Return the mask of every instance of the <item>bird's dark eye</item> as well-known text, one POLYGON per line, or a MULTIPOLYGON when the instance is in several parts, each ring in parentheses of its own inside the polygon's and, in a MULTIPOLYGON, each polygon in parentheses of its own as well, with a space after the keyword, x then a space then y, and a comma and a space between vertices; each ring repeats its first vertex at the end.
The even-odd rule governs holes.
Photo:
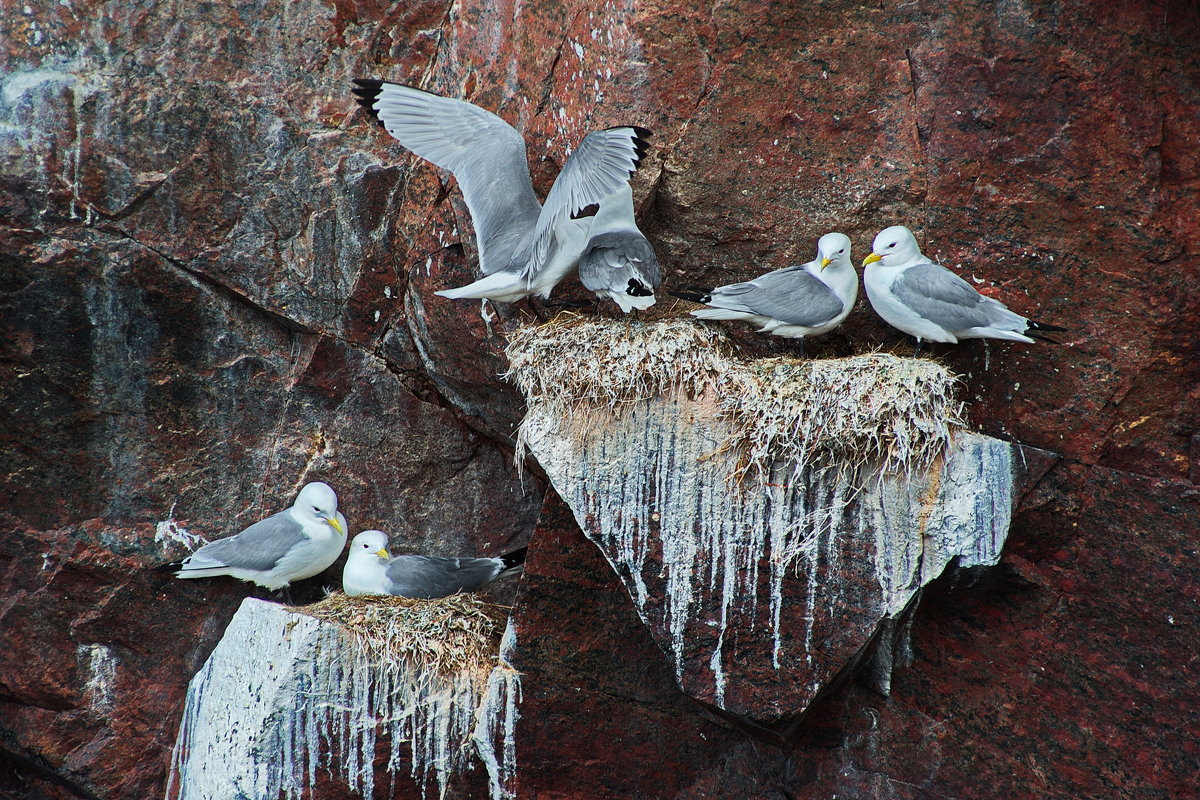
POLYGON ((897 243, 895 242, 892 243, 888 245, 889 248, 893 248, 895 247, 897 243))
POLYGON ((316 506, 313 506, 313 511, 319 513, 320 513, 320 508, 316 506))
POLYGON ((841 254, 845 252, 844 249, 844 248, 838 251, 837 250, 837 254, 841 254))

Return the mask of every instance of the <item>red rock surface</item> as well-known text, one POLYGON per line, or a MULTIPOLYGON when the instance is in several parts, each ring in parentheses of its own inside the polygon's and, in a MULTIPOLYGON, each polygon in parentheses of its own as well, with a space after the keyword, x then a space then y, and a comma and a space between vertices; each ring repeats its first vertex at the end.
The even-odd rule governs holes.
MULTIPOLYGON (((243 2, 176 6, 33 1, 0 14, 0 420, 5 462, 0 549, 0 790, 19 797, 141 798, 160 795, 185 685, 248 587, 226 581, 179 583, 143 571, 182 550, 154 543, 155 524, 168 519, 207 536, 223 535, 284 504, 304 478, 331 479, 354 528, 385 526, 415 550, 497 552, 524 538, 541 501, 540 483, 515 480, 508 437, 522 410, 513 390, 499 381, 501 327, 487 328, 476 304, 444 301, 431 291, 473 278, 466 212, 440 175, 397 150, 351 103, 348 78, 377 75, 464 94, 526 129, 536 187, 545 191, 569 147, 588 129, 633 121, 655 129, 654 149, 634 184, 644 230, 656 245, 670 286, 730 281, 810 256, 817 236, 835 227, 851 235, 860 259, 877 229, 901 221, 915 230, 929 253, 1023 313, 1070 327, 1059 348, 975 343, 936 351, 965 376, 973 421, 985 432, 1063 454, 1016 517, 1004 567, 929 591, 916 616, 914 665, 897 671, 890 700, 851 685, 830 695, 783 748, 713 722, 702 707, 669 699, 629 616, 611 603, 612 577, 572 575, 543 597, 576 605, 550 611, 524 599, 524 639, 546 656, 521 723, 522 797, 1194 797, 1200 757, 1196 658, 1200 387, 1197 182, 1200 178, 1200 13, 1192 3, 1000 3, 643 5, 243 2), (595 676, 592 700, 574 700, 577 676, 595 676)), ((905 342, 862 307, 812 352, 841 352, 905 342)), ((739 338, 763 353, 776 346, 743 332, 739 338)))

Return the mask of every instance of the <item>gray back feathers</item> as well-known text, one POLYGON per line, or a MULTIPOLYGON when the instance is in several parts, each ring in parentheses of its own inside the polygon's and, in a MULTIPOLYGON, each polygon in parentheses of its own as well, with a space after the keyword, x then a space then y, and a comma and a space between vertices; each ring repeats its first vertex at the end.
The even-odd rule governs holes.
POLYGON ((1023 330, 1025 320, 996 301, 981 295, 963 279, 941 266, 931 263, 922 263, 906 269, 893 281, 891 289, 896 298, 921 316, 949 331, 963 331, 971 328, 1020 323, 1023 330))
POLYGON ((816 327, 839 315, 843 310, 843 303, 829 287, 809 273, 802 264, 772 272, 752 281, 724 286, 713 291, 708 305, 719 308, 741 311, 781 321, 787 324, 816 327))
POLYGON ((182 562, 181 571, 225 566, 266 572, 270 570, 297 545, 308 540, 302 527, 286 510, 273 515, 250 526, 238 534, 211 542, 198 550, 182 562))
POLYGON ((448 596, 452 594, 477 590, 491 581, 504 569, 503 560, 496 558, 460 558, 411 555, 394 556, 386 565, 386 574, 391 583, 391 593, 409 598, 430 599, 448 596))
POLYGON ((636 231, 614 231, 600 234, 590 239, 579 262, 579 277, 585 287, 593 291, 628 291, 630 280, 635 280, 651 293, 661 285, 662 280, 661 271, 653 248, 645 237, 636 231))

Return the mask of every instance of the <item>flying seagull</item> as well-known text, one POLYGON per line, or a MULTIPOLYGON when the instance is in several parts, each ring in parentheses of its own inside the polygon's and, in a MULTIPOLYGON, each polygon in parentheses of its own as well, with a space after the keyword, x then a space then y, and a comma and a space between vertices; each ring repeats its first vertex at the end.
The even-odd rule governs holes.
POLYGON ((436 292, 448 298, 483 298, 508 303, 532 296, 544 298, 576 265, 586 243, 590 221, 572 219, 573 214, 604 199, 628 181, 647 148, 648 130, 631 125, 590 132, 566 161, 542 205, 534 194, 528 167, 525 140, 517 130, 496 115, 465 101, 443 97, 401 84, 355 78, 357 101, 371 112, 400 144, 419 156, 451 172, 458 182, 474 225, 484 277, 467 286, 436 292))
POLYGON ((697 318, 715 320, 745 320, 760 326, 760 331, 787 338, 800 339, 802 347, 804 337, 823 334, 834 329, 848 316, 857 298, 858 277, 850 257, 852 243, 843 233, 831 232, 819 238, 816 258, 810 262, 773 271, 750 281, 723 286, 710 290, 701 289, 670 293, 677 297, 708 306, 691 312, 697 318))
POLYGON ((500 577, 521 570, 525 559, 526 547, 497 558, 463 558, 404 555, 392 557, 387 551, 388 537, 385 532, 367 529, 354 537, 343 573, 343 589, 348 596, 373 595, 390 595, 420 599, 442 598, 459 592, 473 592, 500 577))
POLYGON ((287 587, 291 582, 311 577, 325 570, 338 558, 346 543, 346 520, 337 509, 337 497, 332 488, 321 482, 311 482, 303 487, 291 507, 254 524, 235 535, 208 543, 180 562, 164 565, 158 568, 186 579, 222 576, 230 576, 257 584, 271 590, 287 587))
POLYGON ((1037 340, 1054 342, 1041 334, 1047 331, 1064 331, 1062 327, 1033 321, 1011 311, 995 299, 981 295, 965 281, 945 268, 932 262, 922 254, 915 238, 907 227, 898 224, 881 231, 874 240, 873 251, 863 262, 866 293, 874 310, 889 324, 917 338, 918 351, 923 340, 951 343, 970 338, 990 338, 1031 343, 1037 340))
POLYGON ((662 279, 657 257, 650 243, 637 227, 634 217, 632 190, 625 182, 612 194, 600 201, 598 213, 592 218, 587 243, 579 260, 579 277, 584 286, 601 298, 609 297, 615 301, 624 313, 652 306, 655 302, 654 291, 661 285, 662 279))

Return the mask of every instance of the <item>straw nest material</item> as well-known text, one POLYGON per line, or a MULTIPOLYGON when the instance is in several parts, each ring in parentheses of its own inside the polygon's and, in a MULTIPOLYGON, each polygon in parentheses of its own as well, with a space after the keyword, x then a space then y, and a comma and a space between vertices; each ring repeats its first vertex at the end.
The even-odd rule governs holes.
POLYGON ((650 324, 561 314, 545 325, 520 327, 512 335, 506 350, 510 368, 505 377, 516 383, 530 401, 570 404, 574 407, 619 409, 626 404, 658 397, 684 395, 693 397, 715 388, 718 376, 726 364, 727 339, 716 328, 697 325, 686 319, 674 319, 650 324))
POLYGON ((652 323, 560 317, 545 325, 523 327, 512 336, 507 351, 510 367, 507 377, 521 388, 531 405, 585 418, 600 408, 616 414, 629 404, 661 398, 702 397, 714 400, 734 431, 716 452, 734 451, 738 465, 735 477, 751 475, 765 482, 782 461, 797 469, 833 469, 848 478, 884 472, 914 473, 925 469, 944 452, 955 429, 962 426, 962 406, 956 397, 957 377, 940 363, 876 352, 840 359, 773 358, 747 362, 736 357, 719 329, 682 318, 652 323))
POLYGON ((334 592, 320 602, 299 608, 295 611, 339 625, 360 647, 371 663, 386 665, 402 664, 419 670, 422 675, 455 678, 470 675, 484 685, 491 670, 496 666, 507 613, 506 608, 485 602, 469 594, 458 594, 436 600, 426 600, 387 596, 350 597, 340 592, 334 592))

